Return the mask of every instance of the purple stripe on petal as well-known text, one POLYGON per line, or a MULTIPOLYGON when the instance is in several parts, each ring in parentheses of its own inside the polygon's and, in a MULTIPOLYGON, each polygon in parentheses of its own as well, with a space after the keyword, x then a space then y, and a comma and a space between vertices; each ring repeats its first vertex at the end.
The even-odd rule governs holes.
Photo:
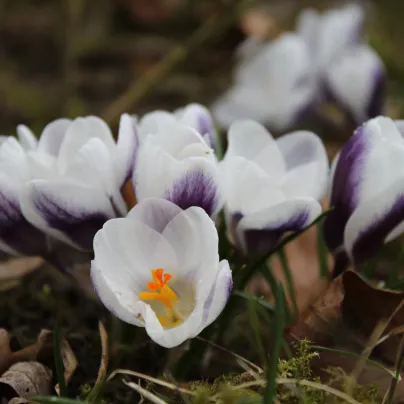
POLYGON ((46 236, 39 230, 30 224, 21 213, 19 203, 8 198, 2 193, 0 191, 0 239, 8 246, 12 249, 24 255, 44 255, 47 250, 47 243, 46 236))
POLYGON ((201 169, 196 169, 198 170, 191 171, 185 174, 181 179, 174 183, 173 188, 166 193, 166 198, 180 207, 184 210, 192 206, 198 206, 205 210, 208 215, 212 215, 215 211, 218 202, 217 193, 218 192, 216 184, 212 177, 207 174, 201 169))
POLYGON ((82 213, 78 212, 74 214, 68 211, 42 193, 39 197, 34 200, 35 206, 49 227, 62 232, 71 240, 82 248, 87 250, 91 250, 93 246, 93 239, 97 231, 102 228, 103 224, 109 219, 103 212, 82 213))
POLYGON ((372 95, 369 101, 369 104, 367 108, 367 117, 372 118, 376 117, 382 114, 385 99, 386 89, 386 81, 384 71, 381 69, 377 69, 374 74, 373 83, 373 90, 372 95))
POLYGON ((353 245, 352 252, 353 259, 355 264, 358 264, 373 256, 384 243, 384 241, 388 234, 399 224, 404 221, 404 195, 400 194, 397 198, 393 206, 383 215, 376 218, 373 223, 361 232, 353 245))
POLYGON ((215 131, 211 117, 206 114, 202 113, 201 112, 198 116, 198 125, 199 133, 202 135, 208 134, 209 136, 210 141, 210 145, 214 150, 215 148, 216 140, 215 136, 215 131))
POLYGON ((361 172, 363 165, 363 156, 366 151, 366 136, 365 125, 363 125, 356 130, 354 134, 346 144, 341 151, 334 175, 331 194, 331 199, 330 203, 334 208, 326 217, 324 223, 324 235, 325 241, 329 249, 333 251, 343 244, 343 236, 345 227, 348 220, 355 208, 357 203, 359 186, 361 179, 361 172))
POLYGON ((272 225, 259 230, 255 229, 247 230, 244 233, 247 254, 252 254, 263 255, 276 247, 281 239, 284 233, 290 231, 297 231, 307 227, 310 213, 305 210, 300 210, 286 222, 282 223, 275 227, 272 225))

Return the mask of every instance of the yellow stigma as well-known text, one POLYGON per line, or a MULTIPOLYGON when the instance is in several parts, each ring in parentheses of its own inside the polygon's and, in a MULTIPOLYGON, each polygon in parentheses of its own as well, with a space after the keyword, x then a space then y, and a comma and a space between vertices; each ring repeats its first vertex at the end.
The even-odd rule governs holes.
POLYGON ((141 292, 138 296, 141 300, 150 301, 157 301, 164 305, 165 315, 157 317, 163 327, 172 327, 178 325, 183 321, 183 317, 175 310, 174 304, 180 300, 176 293, 166 284, 172 279, 172 275, 168 273, 164 273, 164 268, 159 268, 151 271, 153 281, 147 283, 147 288, 150 290, 141 292))

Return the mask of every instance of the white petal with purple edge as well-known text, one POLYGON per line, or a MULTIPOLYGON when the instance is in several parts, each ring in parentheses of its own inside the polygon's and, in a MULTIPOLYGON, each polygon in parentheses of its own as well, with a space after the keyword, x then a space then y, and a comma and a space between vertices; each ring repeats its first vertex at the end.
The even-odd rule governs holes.
POLYGON ((75 183, 63 181, 33 180, 26 184, 20 195, 21 210, 28 221, 43 231, 77 248, 86 249, 91 249, 93 236, 102 226, 105 221, 115 216, 110 201, 100 189, 88 188, 75 183))
POLYGON ((400 179, 386 189, 371 199, 365 201, 353 212, 346 225, 344 235, 344 245, 347 252, 354 261, 358 263, 369 257, 384 243, 391 240, 402 232, 403 228, 402 222, 404 221, 404 179, 400 179))

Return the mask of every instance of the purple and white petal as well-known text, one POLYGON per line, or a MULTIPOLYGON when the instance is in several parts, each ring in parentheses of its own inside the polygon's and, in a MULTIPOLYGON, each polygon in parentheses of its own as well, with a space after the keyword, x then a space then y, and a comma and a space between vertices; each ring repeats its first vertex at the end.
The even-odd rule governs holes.
POLYGON ((62 181, 32 180, 28 183, 20 196, 20 203, 23 214, 30 223, 49 234, 80 249, 91 250, 95 233, 100 229, 107 220, 115 216, 110 201, 103 192, 95 188, 89 188, 72 182, 62 181))
POLYGON ((207 134, 209 135, 210 146, 215 149, 216 139, 216 132, 214 126, 212 117, 208 109, 202 105, 196 103, 192 103, 181 109, 175 112, 176 116, 180 119, 181 123, 190 126, 194 128, 203 136, 207 134))
POLYGON ((72 122, 72 120, 64 118, 62 118, 51 122, 44 128, 38 143, 37 151, 48 154, 52 156, 57 157, 62 143, 65 137, 68 128, 72 122))
POLYGON ((262 211, 247 215, 241 218, 237 226, 236 230, 241 241, 245 253, 254 253, 261 254, 266 252, 275 247, 278 242, 285 232, 302 230, 314 221, 321 213, 322 209, 320 204, 316 201, 310 198, 295 198, 273 205, 262 211))
POLYGON ((123 114, 120 120, 116 153, 114 157, 114 167, 116 180, 118 183, 119 188, 121 188, 131 176, 134 167, 137 150, 139 145, 139 141, 136 124, 134 118, 127 114, 123 114))
POLYGON ((327 71, 327 85, 333 97, 348 113, 358 125, 367 119, 375 117, 381 114, 384 101, 385 73, 383 64, 376 52, 366 45, 363 45, 347 51, 334 61, 327 71))

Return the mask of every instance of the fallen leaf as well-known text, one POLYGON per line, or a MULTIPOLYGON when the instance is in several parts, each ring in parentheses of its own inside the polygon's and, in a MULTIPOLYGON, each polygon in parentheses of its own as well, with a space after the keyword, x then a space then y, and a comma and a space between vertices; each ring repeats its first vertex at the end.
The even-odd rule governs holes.
POLYGON ((16 398, 12 398, 8 403, 9 404, 35 404, 34 402, 30 401, 25 398, 19 397, 14 397, 16 398))
POLYGON ((17 258, 11 259, 5 262, 0 264, 0 291, 8 290, 18 285, 21 278, 26 275, 41 267, 44 263, 44 259, 40 257, 25 257, 21 258, 17 258))
MULTIPOLYGON (((64 378, 67 385, 77 368, 78 364, 77 359, 69 344, 66 339, 62 338, 60 343, 61 347, 61 354, 63 362, 64 368, 64 378)), ((59 383, 55 387, 57 394, 60 395, 59 383)))
POLYGON ((342 312, 343 320, 365 341, 380 322, 384 320, 388 322, 382 335, 387 336, 382 343, 376 347, 375 353, 385 360, 394 363, 397 351, 404 325, 404 293, 375 287, 365 280, 359 275, 352 271, 347 271, 343 277, 343 284, 345 292, 345 296, 342 303, 342 312), (402 332, 393 332, 397 330, 402 332))
POLYGON ((323 345, 327 345, 332 340, 335 327, 339 325, 341 320, 341 305, 344 295, 342 285, 342 277, 340 276, 332 281, 328 286, 324 293, 298 318, 297 322, 288 329, 288 333, 296 339, 307 339, 313 343, 323 345))
POLYGON ((38 395, 49 395, 52 391, 52 372, 39 362, 19 362, 10 367, 0 378, 0 397, 10 399, 14 397, 18 397, 29 398, 38 395))

